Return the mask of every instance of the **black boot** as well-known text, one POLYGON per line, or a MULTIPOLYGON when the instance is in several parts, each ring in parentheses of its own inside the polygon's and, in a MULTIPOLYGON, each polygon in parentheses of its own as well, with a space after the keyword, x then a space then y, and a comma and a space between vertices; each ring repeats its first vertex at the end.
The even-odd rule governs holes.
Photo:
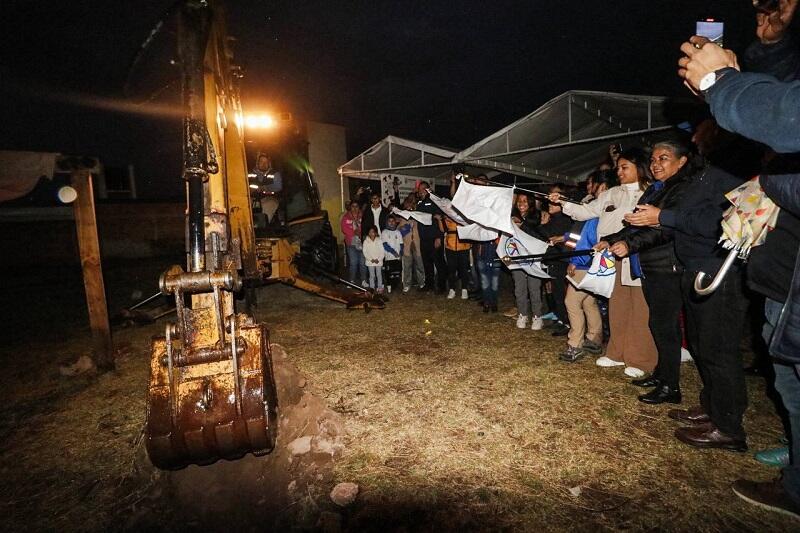
POLYGON ((659 385, 651 391, 638 397, 639 401, 649 404, 654 404, 669 403, 678 404, 682 402, 681 393, 679 388, 672 388, 668 385, 659 385))

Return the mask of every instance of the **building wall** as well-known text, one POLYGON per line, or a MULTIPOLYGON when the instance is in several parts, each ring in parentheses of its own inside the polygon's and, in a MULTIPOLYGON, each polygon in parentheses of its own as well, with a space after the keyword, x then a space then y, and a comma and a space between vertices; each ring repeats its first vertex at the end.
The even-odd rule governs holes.
POLYGON ((316 122, 307 122, 307 128, 309 161, 313 170, 321 198, 322 208, 327 211, 335 234, 341 243, 342 237, 338 221, 341 213, 341 203, 340 178, 337 168, 347 161, 346 141, 345 136, 346 132, 344 127, 335 125, 316 122))

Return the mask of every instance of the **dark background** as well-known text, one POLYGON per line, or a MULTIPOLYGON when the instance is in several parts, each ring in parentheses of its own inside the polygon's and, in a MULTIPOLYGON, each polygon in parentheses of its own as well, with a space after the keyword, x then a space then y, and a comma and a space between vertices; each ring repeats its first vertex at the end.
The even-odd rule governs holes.
MULTIPOLYGON (((243 99, 245 110, 267 107, 303 118, 340 124, 348 129, 348 153, 353 156, 389 134, 462 149, 524 115, 565 90, 578 89, 661 95, 686 95, 675 73, 680 43, 693 33, 696 18, 713 15, 726 21, 726 46, 740 52, 754 37, 754 16, 750 0, 614 0, 569 2, 561 0, 495 1, 276 1, 242 0, 228 2, 228 30, 237 37, 236 58, 246 71, 243 99)), ((172 2, 149 0, 110 1, 84 0, 79 2, 4 0, 0 52, 0 93, 4 110, 0 126, 0 149, 42 150, 100 156, 107 165, 135 164, 141 197, 167 197, 180 195, 179 129, 174 106, 159 106, 178 93, 176 83, 148 106, 135 106, 125 99, 123 87, 138 48, 172 2)), ((149 59, 140 71, 170 73, 169 54, 149 59)))

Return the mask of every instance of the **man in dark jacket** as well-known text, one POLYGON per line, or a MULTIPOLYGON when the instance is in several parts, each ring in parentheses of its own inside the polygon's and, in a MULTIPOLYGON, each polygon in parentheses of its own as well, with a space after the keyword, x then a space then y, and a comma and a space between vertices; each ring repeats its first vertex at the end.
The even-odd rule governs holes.
MULTIPOLYGON (((734 53, 704 43, 701 38, 694 37, 680 48, 687 56, 681 59, 679 72, 693 88, 703 91, 716 119, 725 128, 766 144, 779 153, 800 152, 800 82, 783 83, 768 75, 752 73, 739 73, 734 53)), ((776 364, 776 387, 790 416, 792 456, 792 464, 782 470, 782 478, 771 482, 735 481, 733 491, 747 501, 765 508, 800 518, 800 464, 797 457, 800 447, 800 380, 798 374, 800 359, 800 265, 796 262, 784 303, 768 299, 766 308, 767 322, 776 324, 770 344, 770 354, 795 366, 776 364)), ((800 217, 800 174, 761 175, 760 182, 765 193, 783 209, 800 217)), ((788 2, 782 1, 777 12, 762 16, 759 22, 759 37, 772 26, 779 29, 787 27, 797 5, 797 0, 788 2)), ((796 79, 800 60, 796 60, 787 72, 794 70, 796 79)), ((779 296, 783 289, 779 288, 771 296, 779 296)))
MULTIPOLYGON (((420 245, 426 281, 423 290, 434 290, 438 293, 444 293, 446 289, 447 277, 447 269, 444 257, 443 235, 435 217, 431 225, 419 224, 418 229, 421 241, 420 245)), ((419 200, 416 209, 421 212, 428 213, 434 216, 442 217, 443 213, 439 208, 430 198, 429 190, 430 185, 424 181, 419 183, 416 193, 419 200)))
POLYGON ((390 211, 382 205, 380 194, 373 192, 370 197, 370 204, 363 208, 361 234, 362 242, 366 242, 367 234, 372 227, 378 227, 378 235, 380 235, 381 231, 386 228, 387 219, 390 211))

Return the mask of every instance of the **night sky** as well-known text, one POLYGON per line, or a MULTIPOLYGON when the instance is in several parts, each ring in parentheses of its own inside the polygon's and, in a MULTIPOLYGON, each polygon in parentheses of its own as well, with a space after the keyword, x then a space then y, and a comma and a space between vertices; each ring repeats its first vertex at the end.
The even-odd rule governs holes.
MULTIPOLYGON (((726 21, 726 46, 740 52, 754 37, 754 18, 750 0, 605 0, 568 2, 561 0, 495 1, 287 1, 229 0, 228 5, 228 32, 237 37, 236 56, 246 73, 243 97, 245 109, 267 107, 308 119, 342 124, 348 131, 348 152, 352 157, 389 133, 461 149, 535 109, 547 100, 571 88, 660 95, 686 95, 675 73, 680 43, 693 33, 696 18, 713 15, 726 21)), ((4 107, 0 136, 0 149, 44 150, 100 156, 108 165, 135 164, 139 189, 144 197, 172 196, 180 193, 179 122, 168 117, 141 113, 141 108, 126 106, 122 91, 136 50, 173 1, 60 1, 4 0, 0 56, 0 84, 4 107)), ((171 68, 163 57, 141 68, 169 73, 171 68)))

